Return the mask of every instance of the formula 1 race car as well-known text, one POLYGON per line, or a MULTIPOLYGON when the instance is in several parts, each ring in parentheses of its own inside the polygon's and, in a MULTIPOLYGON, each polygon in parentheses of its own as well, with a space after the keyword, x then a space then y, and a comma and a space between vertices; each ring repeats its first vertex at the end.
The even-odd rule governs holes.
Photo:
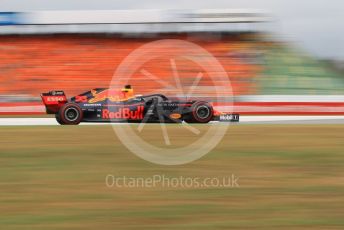
POLYGON ((138 123, 142 122, 147 123, 179 123, 184 121, 191 123, 207 123, 211 121, 239 122, 239 114, 234 114, 222 113, 215 111, 211 103, 203 101, 183 101, 170 99, 162 94, 143 95, 134 95, 131 86, 127 84, 123 89, 119 90, 104 88, 95 89, 76 96, 68 100, 63 91, 51 91, 47 93, 42 93, 41 97, 46 109, 47 114, 54 114, 58 123, 62 125, 76 125, 82 122, 134 122, 138 123))

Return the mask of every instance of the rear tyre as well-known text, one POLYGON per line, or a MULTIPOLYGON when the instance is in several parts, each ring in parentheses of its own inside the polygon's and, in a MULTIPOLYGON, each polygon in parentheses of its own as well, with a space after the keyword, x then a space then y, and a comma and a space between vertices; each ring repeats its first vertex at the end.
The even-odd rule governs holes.
POLYGON ((60 115, 59 117, 59 113, 57 113, 56 115, 55 113, 56 122, 57 120, 58 124, 63 125, 65 124, 61 121, 60 115))
POLYGON ((194 103, 191 108, 191 112, 189 122, 198 123, 207 123, 211 121, 213 117, 213 113, 214 113, 212 105, 209 104, 209 103, 201 101, 194 103))
POLYGON ((81 121, 83 117, 83 113, 82 110, 78 104, 74 103, 68 103, 64 105, 63 105, 59 111, 57 115, 57 122, 61 123, 59 124, 70 125, 78 125, 81 121))

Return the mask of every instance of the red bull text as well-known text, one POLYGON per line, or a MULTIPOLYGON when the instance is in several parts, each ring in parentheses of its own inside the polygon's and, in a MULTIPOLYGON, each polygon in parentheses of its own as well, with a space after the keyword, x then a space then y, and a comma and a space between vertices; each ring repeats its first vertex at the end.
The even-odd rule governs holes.
POLYGON ((105 119, 118 119, 137 120, 142 120, 144 116, 144 106, 139 106, 134 110, 129 109, 131 108, 119 108, 119 110, 117 111, 111 111, 108 109, 103 109, 102 112, 102 118, 105 119))

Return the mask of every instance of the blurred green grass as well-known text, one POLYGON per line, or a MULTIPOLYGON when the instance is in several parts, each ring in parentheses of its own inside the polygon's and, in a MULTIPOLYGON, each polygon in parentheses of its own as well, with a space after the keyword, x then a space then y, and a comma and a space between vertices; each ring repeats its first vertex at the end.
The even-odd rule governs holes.
MULTIPOLYGON (((344 125, 239 125, 230 127, 222 142, 211 152, 200 160, 181 166, 161 166, 152 164, 136 157, 123 146, 115 135, 111 126, 0 127, 0 229, 168 229, 344 229, 344 125), (240 188, 168 188, 159 186, 151 188, 107 188, 104 180, 108 174, 131 177, 151 177, 155 175, 164 175, 168 177, 225 177, 234 174, 239 177, 240 188)), ((146 125, 144 135, 151 134, 151 140, 162 138, 157 127, 146 125)), ((170 125, 170 131, 179 132, 178 126, 170 125)))

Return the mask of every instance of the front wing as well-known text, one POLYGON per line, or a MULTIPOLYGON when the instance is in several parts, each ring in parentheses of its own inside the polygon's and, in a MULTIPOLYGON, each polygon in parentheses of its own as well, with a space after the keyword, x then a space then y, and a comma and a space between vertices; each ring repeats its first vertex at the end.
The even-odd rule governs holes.
POLYGON ((239 122, 240 118, 240 115, 238 114, 233 114, 227 113, 229 114, 224 114, 218 115, 213 117, 213 121, 226 122, 239 122))

